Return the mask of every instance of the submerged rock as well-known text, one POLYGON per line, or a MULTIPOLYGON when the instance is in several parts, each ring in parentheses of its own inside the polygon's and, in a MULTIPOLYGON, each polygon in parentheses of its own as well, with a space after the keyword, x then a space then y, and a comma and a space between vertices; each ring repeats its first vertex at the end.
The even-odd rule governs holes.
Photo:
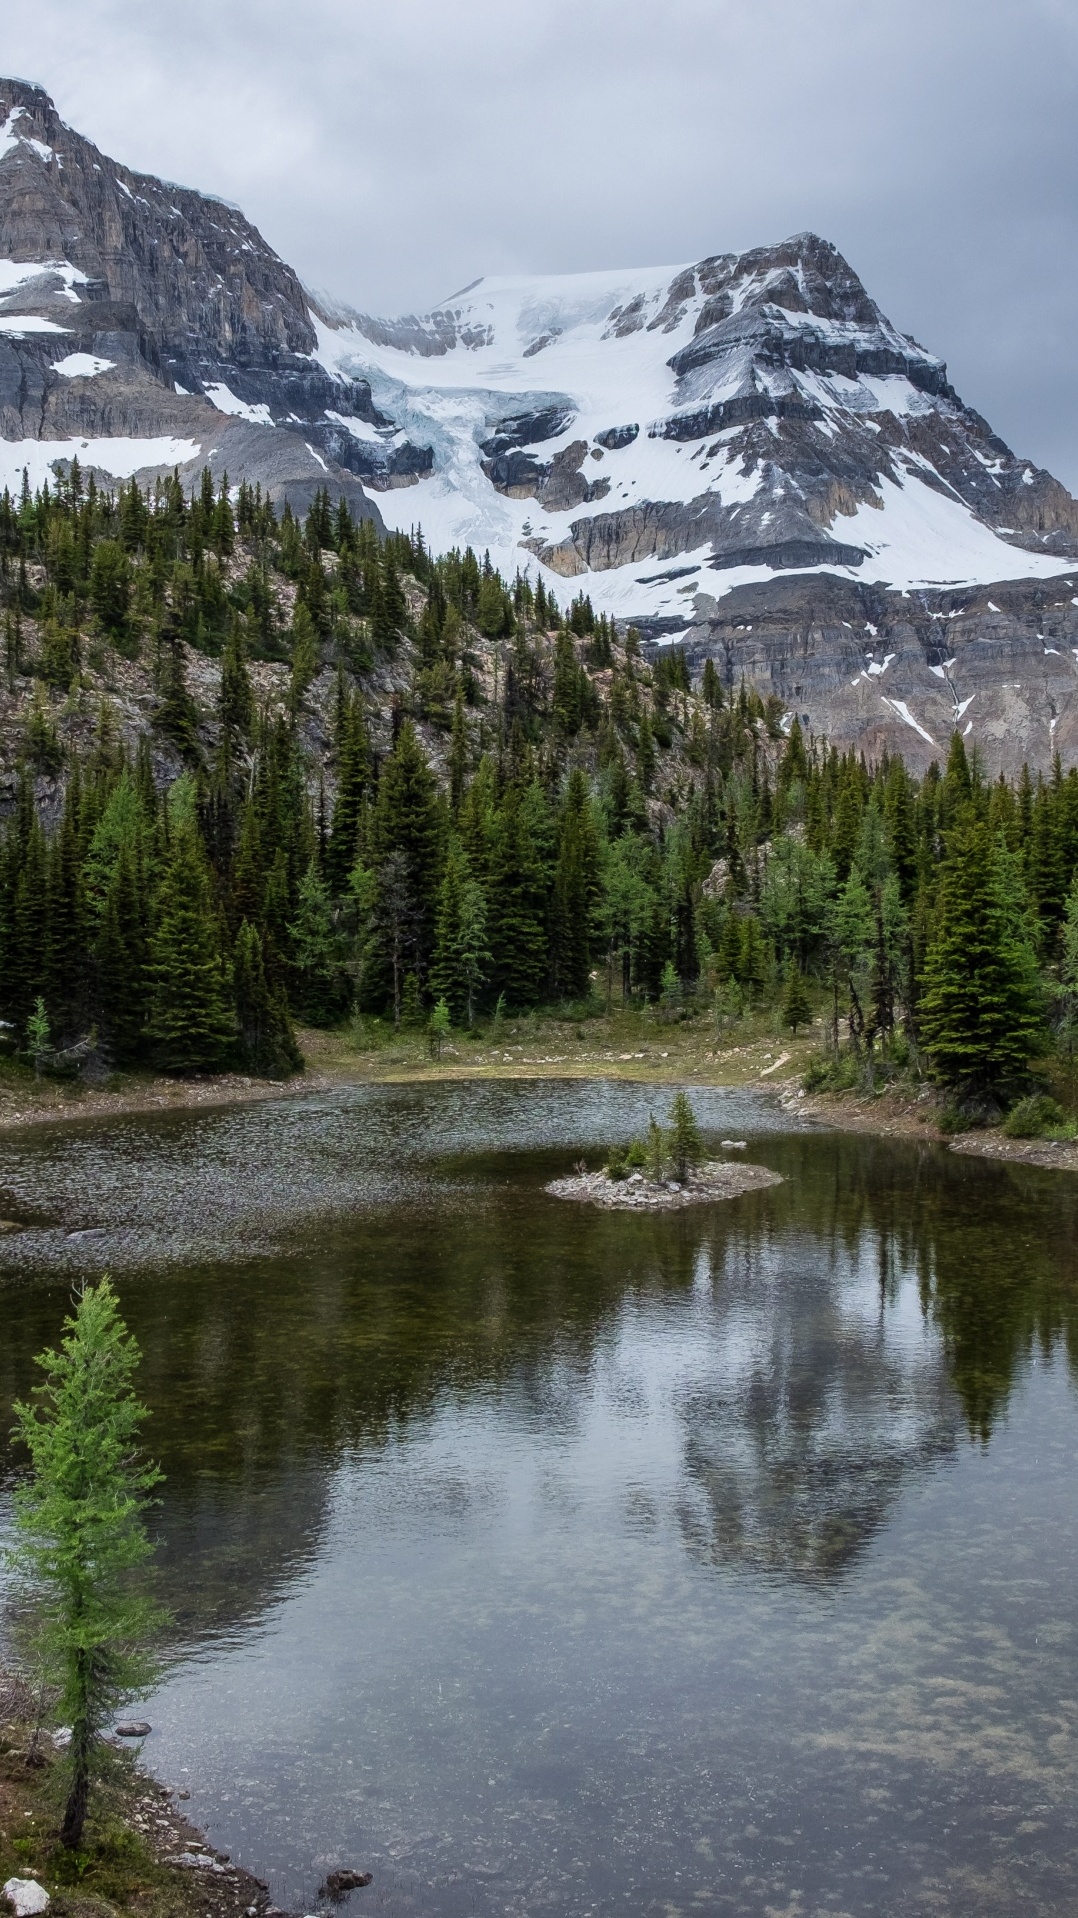
POLYGON ((325 1880, 323 1890, 332 1898, 341 1899, 354 1889, 367 1887, 372 1881, 373 1874, 369 1872, 361 1872, 351 1868, 340 1868, 328 1874, 325 1880))
POLYGON ((123 1738, 140 1739, 150 1735, 152 1728, 148 1721, 125 1721, 115 1727, 115 1736, 123 1738))

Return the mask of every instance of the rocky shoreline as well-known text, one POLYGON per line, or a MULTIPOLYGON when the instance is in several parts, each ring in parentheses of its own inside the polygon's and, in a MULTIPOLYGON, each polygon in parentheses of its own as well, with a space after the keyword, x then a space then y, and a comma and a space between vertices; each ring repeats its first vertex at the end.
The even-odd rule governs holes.
POLYGON ((659 1212, 679 1209, 702 1203, 719 1202, 784 1182, 780 1175, 761 1165, 726 1161, 710 1162, 693 1168, 685 1182, 672 1179, 657 1181, 637 1171, 623 1180, 611 1180, 605 1171, 577 1173, 548 1183, 544 1190, 552 1196, 609 1210, 659 1212))
POLYGON ((40 1887, 34 1910, 61 1918, 100 1918, 102 1910, 138 1913, 140 1918, 286 1918, 272 1903, 267 1884, 211 1846, 183 1811, 184 1792, 172 1791, 139 1767, 140 1742, 116 1736, 109 1741, 118 1756, 96 1796, 76 1870, 58 1841, 55 1768, 64 1750, 64 1736, 39 1729, 35 1696, 17 1672, 0 1672, 0 1909, 4 1914, 17 1911, 18 1895, 10 1886, 40 1887))
POLYGON ((998 1126, 949 1135, 939 1131, 940 1099, 932 1092, 912 1094, 891 1088, 874 1097, 826 1094, 804 1095, 794 1080, 776 1089, 786 1111, 796 1111, 801 1118, 839 1130, 871 1133, 879 1137, 919 1138, 944 1147, 956 1155, 1037 1166, 1046 1170, 1078 1172, 1078 1142, 1009 1138, 998 1126))

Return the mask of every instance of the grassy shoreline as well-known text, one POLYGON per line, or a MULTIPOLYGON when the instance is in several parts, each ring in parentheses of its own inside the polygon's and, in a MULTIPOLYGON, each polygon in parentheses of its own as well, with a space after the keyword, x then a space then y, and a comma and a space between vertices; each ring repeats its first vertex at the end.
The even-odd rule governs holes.
POLYGON ((397 1032, 380 1021, 366 1021, 361 1033, 304 1029, 298 1034, 307 1070, 287 1080, 260 1080, 235 1072, 181 1080, 145 1073, 118 1074, 100 1086, 34 1078, 30 1070, 4 1062, 0 1067, 0 1130, 41 1123, 242 1104, 269 1098, 300 1096, 347 1084, 394 1084, 443 1080, 558 1078, 623 1079, 661 1085, 698 1084, 772 1087, 777 1078, 803 1074, 822 1028, 805 1030, 795 1037, 775 1031, 772 1014, 740 1022, 736 1032, 721 1035, 704 1019, 667 1023, 637 1010, 581 1018, 531 1017, 506 1021, 499 1032, 485 1027, 476 1038, 455 1033, 438 1060, 432 1059, 424 1032, 397 1032))
POLYGON ((274 1911, 266 1884, 210 1848, 200 1831, 185 1817, 178 1795, 144 1771, 130 1751, 116 1750, 107 1781, 95 1792, 82 1848, 76 1853, 65 1852, 57 1837, 62 1798, 61 1767, 49 1732, 35 1731, 34 1699, 18 1675, 0 1670, 0 1885, 12 1877, 33 1878, 50 1894, 49 1918, 108 1918, 111 1913, 131 1914, 133 1918, 269 1918, 274 1911), (171 1860, 203 1856, 206 1864, 179 1866, 171 1860))
POLYGON ((835 1129, 920 1138, 947 1146, 955 1153, 1078 1172, 1078 1143, 1010 1139, 997 1127, 954 1134, 942 1128, 946 1100, 931 1086, 898 1081, 875 1092, 805 1092, 801 1081, 824 1036, 822 1018, 794 1036, 782 1030, 773 1012, 762 1012, 721 1033, 703 1018, 664 1021, 650 1011, 617 1009, 580 1016, 532 1015, 469 1035, 455 1034, 435 1061, 424 1032, 397 1032, 381 1021, 365 1021, 359 1030, 302 1030, 299 1035, 307 1070, 286 1080, 261 1080, 235 1072, 185 1080, 144 1073, 119 1074, 101 1086, 34 1078, 27 1069, 0 1062, 0 1132, 35 1125, 230 1107, 271 1099, 308 1096, 347 1085, 543 1079, 620 1080, 665 1088, 701 1086, 751 1089, 771 1096, 803 1118, 835 1129))

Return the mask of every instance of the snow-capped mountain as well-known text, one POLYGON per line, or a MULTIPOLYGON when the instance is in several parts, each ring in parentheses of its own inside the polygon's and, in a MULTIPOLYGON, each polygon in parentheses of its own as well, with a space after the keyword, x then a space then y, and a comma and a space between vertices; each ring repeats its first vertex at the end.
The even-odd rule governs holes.
POLYGON ((317 359, 328 372, 364 381, 387 426, 338 420, 358 441, 431 451, 430 470, 380 499, 388 523, 423 526, 435 550, 466 542, 489 550, 503 570, 538 567, 562 595, 585 590, 595 606, 685 645, 697 669, 710 654, 732 687, 744 675, 814 731, 875 756, 896 749, 921 767, 945 755, 952 730, 961 729, 992 772, 1078 760, 1078 504, 1053 477, 1016 456, 955 393, 943 362, 894 329, 834 247, 808 233, 777 246, 659 271, 478 282, 427 317, 393 322, 319 311, 317 359))
POLYGON ((733 684, 744 672, 815 730, 873 753, 898 746, 915 761, 939 756, 954 725, 971 734, 992 767, 1078 758, 1078 504, 1053 477, 1015 455, 953 391, 944 363, 889 323, 837 249, 814 235, 666 269, 478 281, 425 316, 381 321, 312 296, 235 207, 123 168, 65 125, 42 88, 0 79, 0 485, 39 484, 73 455, 107 481, 172 471, 192 485, 204 464, 304 507, 321 484, 388 526, 421 526, 435 551, 470 542, 506 571, 539 570, 564 604, 576 591, 654 638, 680 637, 697 661, 710 652, 733 684))
MULTIPOLYGON (((943 363, 889 324, 837 250, 810 233, 775 246, 652 272, 481 281, 424 318, 387 322, 342 313, 319 320, 317 357, 326 370, 369 382, 375 403, 408 442, 430 444, 434 462, 409 495, 386 504, 389 519, 423 523, 435 547, 471 541, 508 568, 537 561, 553 575, 584 583, 595 604, 628 617, 687 621, 697 593, 715 596, 782 571, 820 569, 901 588, 1050 575, 1078 548, 1078 506, 1055 480, 1014 455, 952 391, 943 363)), ((342 421, 361 438, 373 437, 367 424, 342 421)))

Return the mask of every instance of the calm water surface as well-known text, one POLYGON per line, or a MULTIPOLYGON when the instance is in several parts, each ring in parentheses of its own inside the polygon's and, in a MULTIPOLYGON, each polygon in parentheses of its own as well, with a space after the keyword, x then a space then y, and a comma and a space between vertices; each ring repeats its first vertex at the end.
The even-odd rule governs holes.
MULTIPOLYGON (((597 1214, 546 1198, 542 1184, 580 1154, 641 1129, 656 1095, 627 1086, 546 1085, 360 1089, 227 1113, 28 1132, 0 1150, 0 1211, 27 1228, 0 1241, 0 1431, 42 1345, 55 1338, 73 1275, 113 1270, 142 1349, 151 1443, 168 1473, 158 1522, 162 1592, 176 1619, 146 1755, 162 1776, 191 1790, 193 1812, 218 1845, 269 1878, 278 1904, 313 1912, 324 1871, 342 1863, 373 1870, 375 1884, 350 1899, 355 1914, 801 1913, 1072 1913, 1078 1898, 1078 1522, 1076 1390, 1078 1179, 954 1158, 927 1145, 809 1132, 744 1094, 695 1092, 703 1123, 783 1174, 783 1185, 727 1204, 654 1218, 597 1214)), ((0 1451, 0 1521, 16 1464, 0 1451)))

